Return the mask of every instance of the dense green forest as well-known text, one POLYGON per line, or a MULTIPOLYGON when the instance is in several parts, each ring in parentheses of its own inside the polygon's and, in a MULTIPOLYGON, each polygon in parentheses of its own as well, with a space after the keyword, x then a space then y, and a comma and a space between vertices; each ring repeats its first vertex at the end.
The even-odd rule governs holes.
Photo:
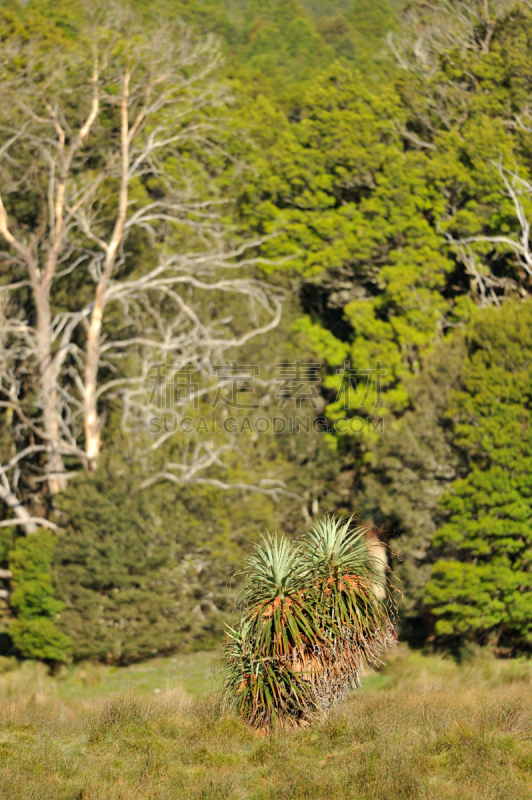
POLYGON ((479 643, 507 656, 530 651, 532 639, 532 257, 529 228, 532 217, 532 7, 523 0, 336 0, 134 0, 125 4, 3 0, 0 15, 0 654, 57 663, 86 658, 125 663, 186 648, 202 648, 218 640, 234 605, 237 563, 261 530, 282 529, 291 537, 320 512, 355 513, 385 550, 399 592, 400 637, 457 653, 479 643))

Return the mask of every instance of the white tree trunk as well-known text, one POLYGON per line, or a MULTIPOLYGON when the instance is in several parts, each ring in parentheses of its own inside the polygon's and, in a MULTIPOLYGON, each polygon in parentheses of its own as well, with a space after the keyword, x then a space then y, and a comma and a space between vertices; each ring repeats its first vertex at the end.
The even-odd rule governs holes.
POLYGON ((47 438, 48 457, 47 462, 48 486, 49 490, 52 495, 67 488, 67 482, 63 459, 61 453, 61 443, 62 439, 58 416, 60 412, 57 399, 57 384, 58 378, 57 369, 53 358, 51 336, 51 314, 48 289, 46 285, 39 282, 33 284, 33 290, 37 314, 38 365, 40 378, 39 385, 39 400, 43 408, 43 428, 47 438))

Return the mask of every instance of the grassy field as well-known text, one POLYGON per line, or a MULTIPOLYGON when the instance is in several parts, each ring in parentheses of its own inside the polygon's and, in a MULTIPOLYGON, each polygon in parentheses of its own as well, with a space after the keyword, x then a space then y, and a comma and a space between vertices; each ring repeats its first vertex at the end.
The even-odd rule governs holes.
POLYGON ((233 717, 221 714, 216 698, 217 679, 213 653, 198 653, 153 661, 123 669, 84 664, 52 678, 41 665, 26 663, 0 676, 0 799, 7 800, 284 800, 308 799, 406 800, 412 798, 500 800, 532 799, 532 662, 498 661, 480 655, 459 665, 449 659, 421 656, 402 647, 381 672, 367 676, 363 689, 319 725, 307 730, 258 735, 233 717))

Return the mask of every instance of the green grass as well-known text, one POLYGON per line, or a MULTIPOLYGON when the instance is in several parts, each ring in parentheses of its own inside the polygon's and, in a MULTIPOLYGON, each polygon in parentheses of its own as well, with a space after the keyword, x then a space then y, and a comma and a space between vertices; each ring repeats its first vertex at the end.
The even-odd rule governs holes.
POLYGON ((0 676, 0 798, 7 800, 132 800, 295 800, 301 798, 332 800, 377 800, 444 799, 515 800, 532 797, 532 664, 523 660, 499 661, 478 655, 459 666, 449 659, 422 656, 402 648, 385 669, 367 677, 363 688, 319 725, 302 731, 278 731, 262 737, 234 717, 223 715, 216 701, 212 653, 195 653, 173 659, 158 659, 124 669, 82 665, 53 678, 41 666, 29 663, 0 676))
MULTIPOLYGON (((160 693, 179 690, 193 696, 216 691, 219 685, 219 675, 216 668, 217 652, 205 651, 164 658, 157 658, 127 667, 107 666, 88 662, 69 669, 64 668, 58 676, 50 676, 45 666, 36 662, 27 661, 16 669, 7 671, 0 679, 0 703, 11 698, 25 698, 29 693, 48 698, 53 697, 62 700, 94 700, 103 699, 118 693, 129 692, 139 694, 160 693)), ((11 665, 6 663, 7 668, 16 663, 12 658, 11 665)))

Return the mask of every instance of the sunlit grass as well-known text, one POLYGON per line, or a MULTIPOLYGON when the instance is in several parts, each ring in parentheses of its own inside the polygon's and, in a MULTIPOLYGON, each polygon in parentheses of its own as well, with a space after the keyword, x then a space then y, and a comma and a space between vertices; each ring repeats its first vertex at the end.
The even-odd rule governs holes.
MULTIPOLYGON (((218 688, 220 676, 216 668, 217 652, 208 651, 190 653, 173 657, 157 658, 127 667, 109 666, 88 662, 69 668, 64 667, 58 675, 51 675, 42 663, 28 661, 0 676, 0 703, 12 699, 26 699, 34 694, 41 699, 54 697, 63 700, 94 700, 103 699, 113 694, 128 691, 140 694, 160 693, 178 690, 192 695, 214 691, 218 688)), ((16 663, 13 658, 12 665, 16 663)))
POLYGON ((61 676, 49 677, 43 667, 29 663, 0 677, 0 797, 12 800, 183 800, 199 798, 217 800, 296 800, 306 798, 329 800, 467 799, 519 800, 532 797, 532 663, 523 660, 497 661, 479 655, 459 665, 447 658, 423 656, 401 648, 385 670, 366 676, 363 687, 321 724, 305 730, 259 735, 233 716, 223 714, 212 688, 213 654, 192 654, 172 659, 159 659, 124 669, 81 665, 61 676))

